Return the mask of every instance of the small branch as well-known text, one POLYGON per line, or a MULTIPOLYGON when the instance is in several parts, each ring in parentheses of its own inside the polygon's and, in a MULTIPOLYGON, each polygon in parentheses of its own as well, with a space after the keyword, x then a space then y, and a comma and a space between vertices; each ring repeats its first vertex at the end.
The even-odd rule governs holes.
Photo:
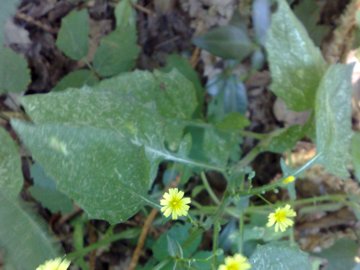
POLYGON ((142 249, 145 243, 146 238, 152 224, 155 218, 158 213, 158 209, 154 208, 153 208, 150 213, 145 222, 143 227, 139 238, 137 244, 136 248, 132 256, 130 264, 128 270, 135 270, 136 267, 141 254, 142 249))
MULTIPOLYGON (((97 237, 95 229, 92 224, 89 223, 88 227, 89 229, 89 237, 90 245, 93 244, 97 242, 97 237)), ((89 268, 90 270, 94 270, 96 265, 96 250, 94 250, 90 252, 89 257, 89 268)))
POLYGON ((76 206, 74 211, 66 215, 63 215, 61 219, 59 220, 58 224, 61 225, 62 225, 68 221, 74 218, 83 212, 84 211, 80 208, 76 206))
POLYGON ((155 16, 155 12, 154 12, 151 10, 138 4, 134 3, 132 4, 134 8, 150 16, 155 16))
POLYGON ((200 48, 196 47, 195 50, 194 50, 192 55, 190 61, 191 66, 194 68, 196 67, 199 61, 200 53, 200 48))
POLYGON ((17 14, 16 12, 15 18, 19 19, 35 26, 45 31, 50 33, 55 34, 59 31, 55 29, 54 29, 48 25, 45 24, 41 22, 36 20, 33 18, 32 17, 20 12, 18 12, 17 14))
POLYGON ((212 199, 217 205, 220 205, 220 201, 219 200, 215 194, 210 186, 209 182, 208 181, 204 172, 201 172, 200 176, 201 176, 202 181, 205 188, 212 199))
MULTIPOLYGON (((135 270, 136 267, 138 263, 141 253, 142 250, 144 246, 147 235, 154 220, 159 211, 159 209, 157 208, 153 208, 148 216, 145 221, 139 238, 137 244, 136 248, 132 256, 130 264, 128 270, 135 270)), ((167 190, 171 187, 173 187, 177 186, 180 181, 180 177, 178 175, 175 180, 170 185, 166 187, 166 191, 167 190)))

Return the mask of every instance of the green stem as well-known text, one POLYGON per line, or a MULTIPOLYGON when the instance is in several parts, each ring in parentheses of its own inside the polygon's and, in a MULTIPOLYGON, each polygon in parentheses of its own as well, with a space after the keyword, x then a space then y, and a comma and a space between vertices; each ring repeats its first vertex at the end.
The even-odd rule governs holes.
MULTIPOLYGON (((282 205, 289 204, 293 206, 300 206, 308 204, 314 204, 326 201, 330 201, 342 203, 346 205, 350 205, 352 203, 346 201, 348 195, 337 194, 332 195, 325 195, 317 197, 301 199, 294 201, 284 201, 270 205, 249 206, 245 211, 245 213, 252 213, 267 212, 271 209, 275 208, 282 205)), ((205 215, 213 213, 218 207, 216 206, 203 206, 197 202, 191 203, 199 210, 192 210, 193 215, 205 215)), ((239 218, 242 216, 237 213, 238 212, 235 207, 229 207, 225 209, 225 213, 235 218, 239 218)))
POLYGON ((324 195, 322 196, 309 198, 301 199, 294 201, 287 201, 279 203, 273 204, 272 206, 266 205, 255 206, 251 206, 246 209, 246 212, 257 212, 262 210, 266 212, 269 208, 273 208, 282 205, 289 204, 293 206, 298 206, 308 204, 314 204, 325 201, 334 201, 346 204, 347 206, 346 198, 347 200, 347 195, 337 194, 333 194, 335 195, 324 195))
POLYGON ((220 205, 220 201, 219 200, 213 191, 210 185, 204 172, 200 172, 202 173, 200 175, 204 186, 211 198, 217 205, 220 205))
POLYGON ((242 130, 238 132, 240 133, 239 134, 245 137, 252 138, 260 140, 264 139, 269 135, 265 134, 252 132, 250 131, 242 130))
POLYGON ((242 212, 239 218, 239 232, 240 236, 239 243, 239 252, 242 253, 243 253, 244 234, 244 212, 242 212))
POLYGON ((260 194, 255 194, 267 204, 271 206, 274 205, 269 201, 265 198, 265 197, 260 194))
MULTIPOLYGON (((219 207, 218 205, 217 211, 215 214, 213 224, 214 222, 213 231, 213 244, 212 249, 214 255, 217 251, 218 245, 218 238, 221 227, 220 220, 223 213, 225 209, 227 202, 228 193, 227 188, 224 193, 221 201, 219 207)), ((212 260, 212 269, 216 270, 217 264, 218 264, 217 260, 217 256, 214 256, 212 260)))
POLYGON ((116 234, 114 234, 97 242, 93 244, 83 248, 75 251, 66 255, 66 258, 71 261, 84 256, 91 252, 92 251, 102 247, 108 245, 113 242, 120 240, 127 239, 131 239, 137 237, 140 233, 140 229, 130 229, 123 232, 116 234))
POLYGON ((239 168, 243 168, 249 165, 256 157, 258 155, 263 151, 263 147, 262 147, 261 143, 258 143, 255 147, 242 158, 235 166, 235 167, 239 168))
MULTIPOLYGON (((212 124, 202 122, 198 122, 189 120, 181 120, 177 119, 176 121, 186 125, 189 126, 196 127, 204 129, 214 129, 214 125, 212 124)), ((268 134, 259 133, 248 131, 241 129, 237 130, 233 130, 235 131, 233 132, 237 132, 242 136, 252 138, 260 140, 267 138, 268 134)), ((233 131, 228 131, 232 133, 233 131)))
POLYGON ((249 191, 241 192, 237 194, 241 196, 252 195, 262 194, 268 191, 272 190, 281 186, 284 186, 283 180, 286 178, 291 175, 296 177, 298 175, 313 165, 318 159, 321 155, 320 153, 319 153, 301 167, 295 171, 291 174, 285 176, 277 181, 273 183, 256 188, 254 188, 249 191))

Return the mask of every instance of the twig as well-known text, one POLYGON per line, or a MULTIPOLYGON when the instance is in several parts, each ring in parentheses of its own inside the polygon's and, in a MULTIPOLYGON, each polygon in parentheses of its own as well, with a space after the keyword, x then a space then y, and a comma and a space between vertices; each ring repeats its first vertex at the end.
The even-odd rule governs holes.
MULTIPOLYGON (((137 244, 137 245, 133 254, 131 260, 128 270, 135 270, 139 260, 143 246, 144 246, 147 235, 154 220, 159 211, 158 208, 153 208, 148 216, 145 221, 139 238, 137 244)), ((166 191, 167 190, 171 187, 173 187, 177 186, 180 181, 180 177, 178 175, 175 180, 166 187, 166 191)))
MULTIPOLYGON (((97 237, 95 229, 92 224, 89 224, 89 239, 90 245, 96 243, 97 241, 97 237)), ((90 270, 94 270, 95 269, 96 259, 96 250, 94 250, 90 252, 89 257, 89 268, 90 270)))
POLYGON ((195 68, 199 61, 200 52, 200 48, 196 47, 195 50, 194 50, 190 60, 190 63, 193 68, 195 68))
POLYGON ((72 219, 84 211, 81 208, 77 207, 76 208, 73 212, 72 212, 66 215, 62 216, 62 217, 59 221, 58 223, 61 225, 67 222, 67 221, 72 219))
POLYGON ((16 18, 24 21, 30 24, 34 25, 43 30, 49 32, 53 34, 56 34, 58 31, 55 29, 54 29, 48 25, 36 20, 32 17, 25 14, 21 12, 17 12, 15 16, 16 18))
POLYGON ((154 12, 151 10, 138 4, 134 3, 132 4, 134 8, 140 11, 149 15, 150 16, 155 16, 155 12, 154 12))
POLYGON ((151 225, 155 218, 158 212, 158 209, 154 208, 153 208, 150 213, 145 222, 143 227, 139 238, 137 244, 136 248, 132 256, 130 264, 128 270, 134 270, 136 267, 141 254, 142 249, 145 243, 146 238, 151 226, 151 225))

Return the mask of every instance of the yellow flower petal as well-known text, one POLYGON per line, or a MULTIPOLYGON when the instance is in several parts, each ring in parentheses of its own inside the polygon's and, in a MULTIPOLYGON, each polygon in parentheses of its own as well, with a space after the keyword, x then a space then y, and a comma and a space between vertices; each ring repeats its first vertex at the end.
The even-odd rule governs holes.
POLYGON ((67 270, 71 263, 71 262, 65 259, 59 258, 54 258, 56 259, 46 261, 45 263, 37 267, 36 270, 67 270))
POLYGON ((251 264, 248 262, 247 258, 240 254, 235 254, 235 255, 231 257, 231 256, 225 258, 225 264, 220 265, 218 269, 219 270, 247 270, 251 268, 251 264))
POLYGON ((288 184, 294 182, 296 180, 295 176, 291 175, 291 176, 286 177, 283 181, 284 184, 288 184))
POLYGON ((296 216, 296 212, 292 209, 290 205, 286 204, 284 207, 280 207, 275 210, 275 212, 269 214, 268 217, 268 221, 266 225, 267 227, 271 227, 275 225, 274 230, 275 228, 275 233, 279 231, 283 232, 289 227, 293 226, 294 222, 291 218, 295 217, 296 216))
POLYGON ((189 204, 191 203, 191 199, 187 197, 184 197, 184 192, 180 191, 176 188, 170 188, 169 191, 165 193, 160 201, 160 203, 163 207, 161 208, 161 212, 163 213, 165 217, 169 217, 171 215, 173 220, 177 219, 178 217, 185 216, 187 215, 190 208, 189 204))

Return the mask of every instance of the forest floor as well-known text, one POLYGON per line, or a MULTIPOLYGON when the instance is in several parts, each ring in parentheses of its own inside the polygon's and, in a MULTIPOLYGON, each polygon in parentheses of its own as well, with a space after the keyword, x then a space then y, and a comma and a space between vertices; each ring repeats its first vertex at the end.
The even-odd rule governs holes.
MULTIPOLYGON (((164 66, 168 54, 180 54, 187 57, 199 75, 203 84, 224 69, 223 60, 195 47, 192 42, 192 38, 218 25, 226 25, 237 11, 247 16, 251 29, 251 1, 245 0, 204 0, 200 1, 190 0, 139 0, 134 6, 137 12, 138 41, 141 51, 136 68, 150 70, 164 66)), ((71 11, 83 6, 87 6, 92 21, 91 34, 94 44, 98 43, 101 37, 109 33, 114 27, 114 11, 115 1, 90 0, 92 1, 22 0, 15 16, 14 22, 7 26, 9 44, 16 43, 15 50, 25 55, 30 67, 32 80, 25 94, 47 93, 68 73, 79 68, 79 63, 68 58, 56 47, 56 39, 61 23, 61 19, 71 11)), ((346 236, 355 240, 360 225, 354 213, 346 207, 334 204, 332 208, 311 213, 310 209, 302 209, 303 214, 296 224, 296 238, 302 249, 311 252, 315 252, 332 245, 335 240, 346 236)), ((249 130, 263 133, 267 133, 281 127, 302 123, 307 119, 307 115, 291 112, 269 90, 271 79, 267 65, 251 76, 245 81, 248 99, 247 114, 251 122, 249 130)), ((316 195, 345 193, 360 197, 360 187, 356 180, 343 181, 327 173, 318 165, 305 172, 302 181, 297 184, 296 189, 301 199, 311 198, 316 195)), ((281 177, 280 163, 281 158, 291 161, 293 165, 302 164, 311 158, 315 152, 315 147, 310 141, 306 140, 298 143, 293 151, 283 155, 268 153, 262 154, 255 159, 252 165, 256 172, 255 183, 260 186, 281 177)), ((88 256, 90 269, 126 269, 136 245, 135 241, 119 241, 113 243, 109 248, 90 252, 88 256)), ((316 34, 321 35, 321 47, 325 53, 338 20, 345 9, 348 1, 320 1, 316 22, 309 26, 316 34)), ((66 251, 72 252, 73 227, 72 220, 83 212, 78 209, 66 215, 51 212, 37 204, 36 208, 48 223, 49 227, 61 240, 66 251)), ((84 234, 88 244, 97 242, 99 232, 105 232, 109 225, 101 221, 89 221, 84 234)), ((0 96, 0 110, 16 114, 21 111, 15 96, 0 96)), ((354 97, 353 130, 360 130, 360 90, 356 88, 357 78, 354 78, 354 97)), ((128 227, 141 227, 146 217, 139 213, 130 220, 115 227, 115 231, 128 227)), ((27 191, 32 182, 29 170, 28 162, 24 162, 23 167, 26 183, 22 196, 26 201, 34 201, 27 191)), ((272 202, 286 198, 286 193, 272 193, 266 198, 272 202)), ((257 143, 252 140, 246 140, 243 147, 245 153, 257 143)), ((154 229, 149 231, 152 237, 160 236, 161 232, 154 229)), ((10 130, 9 122, 0 119, 0 124, 10 130)), ((246 58, 241 68, 249 70, 249 62, 246 58)), ((145 250, 140 261, 145 261, 149 254, 145 250)), ((224 186, 213 186, 221 193, 224 186)), ((303 0, 294 1, 294 6, 300 5, 303 0)), ((298 10, 299 14, 304 16, 305 11, 298 10)))

